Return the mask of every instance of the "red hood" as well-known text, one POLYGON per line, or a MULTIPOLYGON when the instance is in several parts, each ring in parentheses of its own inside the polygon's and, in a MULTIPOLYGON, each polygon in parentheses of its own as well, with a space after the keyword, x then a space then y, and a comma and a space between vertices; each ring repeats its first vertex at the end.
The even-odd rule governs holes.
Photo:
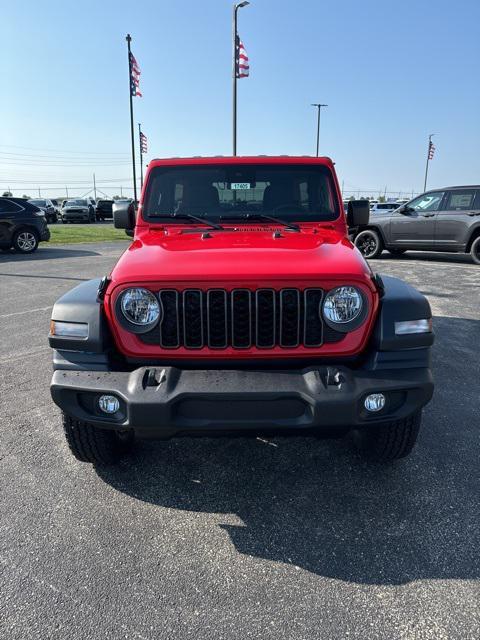
POLYGON ((280 230, 280 237, 274 237, 274 227, 258 225, 239 226, 236 231, 209 232, 205 238, 205 228, 193 231, 191 227, 176 226, 137 229, 135 239, 120 259, 111 274, 114 286, 125 283, 157 281, 172 282, 217 281, 296 280, 360 281, 371 286, 371 272, 366 262, 345 236, 334 228, 310 224, 304 225, 299 233, 280 230))

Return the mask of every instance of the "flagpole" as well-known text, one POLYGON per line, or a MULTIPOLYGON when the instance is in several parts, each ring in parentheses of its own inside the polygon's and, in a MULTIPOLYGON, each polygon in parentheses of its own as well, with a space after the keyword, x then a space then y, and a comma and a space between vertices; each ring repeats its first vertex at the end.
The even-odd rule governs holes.
POLYGON ((233 151, 232 155, 237 156, 237 15, 238 7, 236 3, 233 6, 232 38, 233 44, 233 151))
POLYGON ((139 135, 139 144, 140 164, 140 181, 141 189, 143 189, 143 157, 142 150, 141 129, 141 125, 142 124, 138 123, 139 135))
POLYGON ((431 140, 434 134, 430 134, 429 137, 426 165, 425 173, 424 188, 424 192, 426 192, 427 188, 427 181, 429 165, 430 155, 431 144, 431 140))
POLYGON ((238 69, 237 64, 238 64, 237 55, 237 41, 238 37, 237 30, 237 15, 239 9, 250 4, 247 0, 233 5, 232 30, 232 46, 233 50, 232 55, 232 71, 233 85, 232 89, 233 99, 233 106, 232 110, 233 120, 233 156, 237 156, 237 73, 238 69))
POLYGON ((128 33, 126 37, 128 52, 129 76, 129 88, 130 110, 130 117, 131 139, 132 158, 133 180, 133 185, 134 203, 137 204, 137 191, 136 178, 135 155, 134 125, 133 112, 132 79, 131 49, 130 45, 132 37, 128 33))

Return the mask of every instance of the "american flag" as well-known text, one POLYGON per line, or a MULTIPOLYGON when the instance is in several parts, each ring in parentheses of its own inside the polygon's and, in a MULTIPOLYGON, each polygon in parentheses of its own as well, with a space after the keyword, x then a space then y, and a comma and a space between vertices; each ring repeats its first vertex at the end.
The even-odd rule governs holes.
POLYGON ((144 132, 140 132, 140 146, 142 154, 146 154, 148 149, 147 144, 147 137, 142 133, 144 132))
POLYGON ((435 146, 430 139, 429 143, 428 154, 428 159, 431 160, 433 159, 435 150, 435 146))
POLYGON ((132 96, 137 96, 142 97, 142 94, 139 89, 139 81, 141 73, 139 66, 134 55, 130 51, 130 88, 132 96))
POLYGON ((240 78, 249 77, 249 60, 243 43, 237 35, 236 58, 236 77, 240 78))

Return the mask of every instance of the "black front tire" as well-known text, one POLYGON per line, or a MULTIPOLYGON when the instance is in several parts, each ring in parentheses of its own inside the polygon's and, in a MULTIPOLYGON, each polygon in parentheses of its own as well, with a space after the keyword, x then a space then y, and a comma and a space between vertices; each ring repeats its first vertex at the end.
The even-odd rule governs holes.
POLYGON ((368 459, 380 462, 388 462, 403 458, 410 454, 416 442, 421 425, 422 415, 421 410, 404 419, 365 428, 359 432, 360 447, 363 453, 368 459))
POLYGON ((473 241, 473 242, 471 246, 470 252, 472 259, 475 264, 480 264, 480 236, 473 241))
POLYGON ((372 229, 368 229, 361 232, 355 237, 354 243, 355 245, 366 259, 373 259, 378 257, 383 252, 383 242, 378 232, 372 229))
POLYGON ((71 452, 79 461, 91 463, 100 466, 106 466, 115 464, 127 453, 131 450, 133 442, 133 436, 128 433, 119 435, 114 430, 101 429, 81 420, 77 420, 63 413, 63 427, 66 439, 71 452))

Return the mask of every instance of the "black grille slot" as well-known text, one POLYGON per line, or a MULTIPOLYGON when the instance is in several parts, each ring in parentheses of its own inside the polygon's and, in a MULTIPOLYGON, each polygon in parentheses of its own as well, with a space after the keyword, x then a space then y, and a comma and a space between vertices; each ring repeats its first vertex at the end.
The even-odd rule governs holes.
POLYGON ((284 347, 295 347, 299 345, 300 333, 300 319, 301 314, 300 303, 300 292, 296 289, 285 289, 280 292, 280 345, 284 347))
POLYGON ((308 348, 316 348, 325 343, 334 343, 343 339, 345 335, 332 329, 322 322, 320 311, 324 293, 320 288, 305 289, 287 288, 280 291, 264 288, 251 291, 247 289, 235 289, 230 292, 223 289, 212 289, 204 291, 197 289, 187 289, 182 292, 172 289, 163 289, 158 293, 163 312, 162 322, 149 332, 137 335, 145 344, 157 344, 166 349, 184 348, 189 349, 199 349, 207 346, 213 349, 225 349, 229 347, 244 349, 254 346, 260 349, 271 349, 275 347, 294 348, 302 345, 308 348))
POLYGON ((232 290, 231 297, 232 335, 232 346, 235 348, 249 348, 252 342, 251 338, 252 332, 252 322, 251 291, 242 289, 232 290))
POLYGON ((207 312, 208 334, 208 346, 212 348, 226 348, 228 345, 228 311, 227 292, 224 290, 209 290, 207 293, 207 312))
POLYGON ((202 301, 203 295, 201 290, 185 290, 183 293, 183 322, 184 344, 185 348, 200 348, 204 346, 204 341, 203 336, 204 330, 202 301))
POLYGON ((323 324, 321 318, 321 304, 323 296, 323 291, 319 289, 308 289, 304 291, 304 345, 308 347, 312 347, 321 346, 323 339, 323 324))
POLYGON ((256 291, 255 303, 256 307, 256 346, 260 348, 273 348, 276 343, 276 294, 274 290, 268 289, 260 289, 256 291))
POLYGON ((165 290, 160 292, 160 300, 163 311, 163 318, 160 330, 160 345, 165 348, 177 348, 180 344, 180 320, 179 295, 177 291, 173 290, 165 290))

